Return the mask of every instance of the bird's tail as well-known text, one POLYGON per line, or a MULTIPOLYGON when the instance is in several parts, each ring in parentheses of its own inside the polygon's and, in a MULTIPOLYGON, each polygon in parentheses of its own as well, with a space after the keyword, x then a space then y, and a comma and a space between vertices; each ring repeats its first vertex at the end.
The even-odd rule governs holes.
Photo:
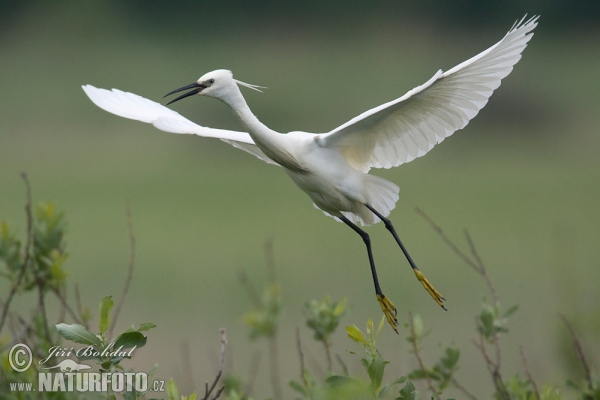
MULTIPOLYGON (((385 217, 389 216, 390 212, 394 208, 399 197, 399 188, 396 184, 377 176, 368 174, 364 176, 367 192, 367 201, 371 206, 385 217)), ((360 222, 364 226, 375 224, 381 220, 366 207, 362 205, 354 212, 343 212, 344 215, 354 223, 360 222)))

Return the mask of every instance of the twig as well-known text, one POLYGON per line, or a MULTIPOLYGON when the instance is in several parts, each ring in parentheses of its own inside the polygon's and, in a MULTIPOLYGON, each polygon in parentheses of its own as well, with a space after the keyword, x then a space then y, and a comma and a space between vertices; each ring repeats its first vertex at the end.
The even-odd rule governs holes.
POLYGON ((466 239, 471 250, 471 252, 476 261, 476 263, 479 267, 478 273, 483 277, 487 285, 495 305, 499 305, 499 298, 496 291, 495 286, 492 281, 482 260, 477 251, 473 241, 466 228, 464 231, 466 239))
POLYGON ((529 369, 528 365, 523 346, 521 345, 519 348, 520 353, 523 364, 524 369, 528 379, 531 384, 533 388, 536 399, 540 400, 540 396, 538 388, 536 383, 529 369))
MULTIPOLYGON (((25 210, 26 208, 27 220, 27 241, 23 265, 24 270, 29 262, 30 247, 34 239, 32 209, 32 200, 30 184, 26 173, 22 173, 21 175, 26 187, 26 194, 27 200, 25 210)), ((40 312, 42 319, 42 323, 46 339, 49 344, 52 343, 51 338, 45 304, 45 297, 43 281, 39 274, 38 268, 33 268, 34 275, 38 290, 38 303, 40 307, 40 312)))
POLYGON ((417 207, 415 210, 438 234, 447 245, 468 265, 474 270, 479 273, 481 273, 480 266, 463 252, 448 238, 440 227, 423 211, 417 207))
POLYGON ((315 376, 319 376, 322 377, 326 376, 326 372, 319 362, 315 356, 310 350, 311 349, 305 349, 305 360, 307 365, 308 363, 310 371, 313 371, 315 376))
POLYGON ((180 351, 182 367, 183 371, 182 371, 184 386, 187 390, 195 387, 192 371, 192 364, 190 354, 191 354, 190 349, 189 342, 186 338, 181 344, 180 347, 180 351))
POLYGON ((245 398, 250 398, 252 394, 253 388, 256 381, 257 376, 261 359, 261 353, 258 351, 252 355, 248 376, 247 383, 246 383, 244 391, 245 398))
MULTIPOLYGON (((28 322, 23 319, 20 315, 9 311, 7 317, 8 324, 6 328, 10 331, 10 335, 13 339, 12 342, 8 342, 1 346, 0 347, 0 352, 1 352, 8 348, 17 343, 23 342, 25 337, 29 334, 33 325, 35 321, 35 317, 34 317, 28 322)), ((36 310, 33 315, 36 315, 38 311, 36 310)))
MULTIPOLYGON (((59 291, 55 289, 52 289, 54 293, 58 298, 60 301, 64 311, 66 311, 76 323, 83 325, 82 321, 81 319, 68 303, 64 295, 59 291)), ((59 321, 61 321, 65 318, 59 318, 59 321)))
POLYGON ((282 395, 281 383, 279 372, 279 366, 278 362, 279 358, 277 335, 276 334, 268 338, 269 351, 270 355, 270 372, 273 390, 273 398, 276 400, 282 400, 282 395))
POLYGON ((115 309, 108 333, 108 337, 112 337, 113 332, 120 313, 126 298, 132 280, 135 261, 136 240, 133 225, 133 220, 129 200, 126 205, 126 212, 130 245, 130 252, 128 266, 128 271, 125 283, 118 303, 115 309))
POLYGON ((302 382, 306 385, 305 376, 305 372, 304 357, 301 345, 300 334, 300 332, 299 327, 296 327, 296 340, 297 350, 299 355, 300 367, 300 377, 302 382))
POLYGON ((45 299, 43 283, 42 279, 39 275, 37 269, 34 269, 34 272, 38 289, 38 303, 40 307, 40 312, 42 319, 42 323, 44 330, 45 338, 50 345, 52 342, 49 328, 48 321, 45 304, 45 299))
POLYGON ((273 245, 273 239, 274 238, 270 237, 265 240, 264 247, 263 245, 265 255, 265 259, 267 270, 268 281, 271 283, 277 282, 276 265, 274 256, 273 245))
POLYGON ((331 354, 330 345, 327 339, 323 339, 322 342, 324 346, 327 362, 327 364, 328 372, 332 372, 332 367, 333 369, 332 362, 332 358, 331 354))
POLYGON ((226 333, 225 327, 220 329, 221 339, 221 346, 220 363, 218 372, 213 382, 209 388, 206 382, 205 389, 205 395, 202 400, 216 400, 220 395, 224 388, 224 385, 217 391, 213 397, 210 397, 217 384, 220 379, 223 372, 224 365, 225 351, 226 346, 227 342, 226 333))
POLYGON ((502 398, 506 400, 510 400, 510 397, 504 384, 500 372, 499 365, 491 359, 487 353, 484 340, 483 335, 480 335, 479 339, 479 343, 473 340, 474 345, 479 349, 486 363, 486 366, 492 377, 493 382, 497 392, 502 398))
MULTIPOLYGON (((464 231, 465 236, 473 258, 468 256, 451 240, 447 237, 443 231, 425 212, 416 207, 416 212, 431 225, 433 229, 437 232, 445 243, 470 267, 484 279, 492 297, 494 306, 498 307, 499 303, 499 299, 495 287, 479 254, 470 235, 466 229, 464 231)), ((492 361, 485 349, 485 345, 480 337, 481 345, 474 341, 475 344, 481 351, 489 371, 492 375, 493 380, 497 390, 500 395, 508 399, 509 395, 502 380, 500 371, 501 359, 501 352, 499 340, 499 333, 494 333, 492 343, 495 350, 495 355, 496 361, 492 361)))
POLYGON ((478 398, 472 394, 454 378, 452 378, 451 381, 453 385, 470 399, 473 400, 478 400, 478 398))
POLYGON ((431 391, 433 396, 439 400, 439 396, 436 391, 431 380, 422 360, 419 353, 418 344, 418 339, 414 328, 413 317, 412 312, 409 311, 409 323, 410 333, 412 338, 413 352, 418 363, 419 367, 423 373, 423 375, 428 387, 431 391))
POLYGON ((30 257, 30 249, 33 242, 33 225, 31 191, 27 174, 22 171, 21 177, 24 182, 26 191, 26 202, 25 206, 26 220, 26 242, 24 250, 24 256, 22 266, 16 281, 10 290, 6 300, 4 301, 4 305, 0 319, 0 332, 1 332, 6 320, 8 314, 9 308, 14 296, 19 288, 28 266, 30 257))
POLYGON ((258 293, 250 281, 244 269, 240 269, 238 273, 238 277, 242 285, 246 290, 248 295, 253 303, 254 307, 260 307, 262 302, 258 293))
POLYGON ((573 344, 578 357, 584 369, 585 374, 586 382, 590 391, 594 391, 594 387, 590 368, 585 357, 579 338, 576 332, 571 324, 563 314, 559 313, 558 316, 563 322, 566 326, 573 340, 573 344))
POLYGON ((80 317, 82 325, 87 329, 89 329, 88 323, 89 322, 85 320, 84 315, 79 288, 78 284, 76 283, 75 282, 74 289, 77 311, 80 317))
POLYGON ((344 376, 348 376, 349 374, 349 372, 347 366, 339 354, 336 354, 335 357, 337 361, 340 365, 342 369, 344 376))

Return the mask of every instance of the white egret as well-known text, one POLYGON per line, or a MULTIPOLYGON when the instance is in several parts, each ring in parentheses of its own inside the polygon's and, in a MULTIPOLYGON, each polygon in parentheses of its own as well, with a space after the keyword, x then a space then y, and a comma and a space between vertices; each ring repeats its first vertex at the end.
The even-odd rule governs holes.
MULTIPOLYGON (((525 21, 525 17, 512 26, 502 40, 479 54, 445 72, 439 71, 427 82, 411 90, 403 96, 367 111, 327 133, 317 134, 298 131, 281 134, 270 129, 260 122, 248 106, 238 86, 242 86, 261 91, 260 87, 235 80, 229 70, 218 70, 207 73, 193 83, 170 92, 165 96, 191 89, 166 105, 196 94, 216 98, 229 106, 245 128, 246 132, 215 129, 199 126, 166 107, 137 95, 114 89, 110 91, 87 85, 82 87, 96 105, 116 115, 152 124, 159 129, 168 132, 218 138, 271 164, 281 166, 300 189, 307 193, 317 208, 347 225, 360 235, 366 245, 377 299, 390 325, 397 331, 396 307, 383 293, 378 282, 369 235, 356 224, 369 225, 382 221, 391 233, 404 254, 418 279, 436 302, 445 309, 442 296, 421 273, 407 252, 388 217, 398 198, 399 186, 382 178, 367 174, 371 168, 389 168, 401 165, 425 154, 444 139, 465 126, 484 107, 492 93, 517 63, 537 24, 538 16, 525 21)), ((356 81, 363 87, 369 83, 356 81)))

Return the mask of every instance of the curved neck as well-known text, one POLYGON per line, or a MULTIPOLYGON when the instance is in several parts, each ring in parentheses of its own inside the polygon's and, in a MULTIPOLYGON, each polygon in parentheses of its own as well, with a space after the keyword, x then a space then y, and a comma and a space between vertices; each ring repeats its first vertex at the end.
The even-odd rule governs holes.
POLYGON ((245 127, 256 145, 264 154, 280 165, 293 171, 304 171, 294 155, 294 150, 289 141, 287 135, 283 135, 272 130, 259 121, 257 117, 252 113, 236 84, 229 93, 221 99, 224 102, 231 108, 245 127))
POLYGON ((261 122, 258 119, 252 112, 246 102, 237 85, 235 85, 233 89, 222 101, 228 105, 233 111, 241 122, 244 125, 255 142, 264 142, 270 139, 273 140, 273 136, 279 136, 278 133, 270 129, 261 122))

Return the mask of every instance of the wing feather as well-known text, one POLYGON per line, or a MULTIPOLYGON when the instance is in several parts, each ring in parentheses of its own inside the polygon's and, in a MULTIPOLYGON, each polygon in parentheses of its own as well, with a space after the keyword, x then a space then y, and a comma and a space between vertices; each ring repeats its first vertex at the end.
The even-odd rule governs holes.
POLYGON ((135 94, 115 89, 110 90, 102 89, 89 85, 83 85, 83 89, 90 99, 99 107, 109 112, 122 117, 152 124, 157 128, 163 131, 179 134, 192 134, 207 137, 217 138, 235 147, 245 151, 257 157, 270 164, 278 165, 261 151, 255 144, 248 133, 203 127, 187 119, 176 112, 158 103, 135 94))
POLYGON ((351 164, 360 171, 367 172, 371 168, 389 168, 403 164, 423 155, 454 132, 465 127, 487 103, 494 90, 500 86, 501 80, 511 72, 515 64, 520 60, 522 52, 533 35, 531 31, 537 26, 537 16, 525 21, 525 17, 517 21, 503 39, 486 50, 445 72, 439 71, 427 82, 407 92, 404 96, 367 111, 328 133, 320 135, 320 143, 327 147, 338 148, 351 164))

